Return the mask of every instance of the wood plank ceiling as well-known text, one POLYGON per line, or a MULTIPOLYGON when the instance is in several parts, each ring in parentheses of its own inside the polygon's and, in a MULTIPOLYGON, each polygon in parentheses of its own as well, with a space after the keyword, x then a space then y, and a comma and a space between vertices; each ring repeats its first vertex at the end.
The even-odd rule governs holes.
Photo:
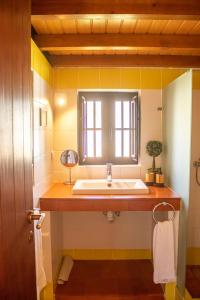
MULTIPOLYGON (((164 7, 157 12, 151 0, 142 1, 136 0, 135 3, 146 4, 152 3, 151 9, 145 14, 145 9, 143 14, 131 14, 135 11, 130 10, 130 14, 124 14, 124 10, 121 8, 122 15, 119 8, 116 14, 105 14, 110 12, 110 4, 105 5, 106 1, 101 0, 101 4, 104 3, 104 14, 89 14, 95 9, 94 4, 99 0, 93 1, 92 9, 89 5, 91 1, 86 0, 78 1, 55 1, 51 0, 49 8, 45 4, 49 0, 43 0, 43 5, 40 11, 40 3, 34 0, 32 4, 32 24, 35 33, 33 37, 37 45, 46 53, 51 63, 58 66, 139 66, 200 67, 200 1, 190 0, 188 7, 188 2, 177 0, 176 2, 183 5, 176 5, 173 12, 172 0, 162 0, 165 5, 170 4, 171 14, 168 14, 169 8, 164 7), (78 3, 86 4, 82 10, 79 8, 79 14, 74 14, 78 3), (70 11, 73 14, 61 14, 62 12, 67 13, 70 11), (47 14, 54 11, 57 14, 47 14), (53 7, 53 3, 56 2, 57 6, 53 7), (35 14, 33 13, 43 12, 43 14, 35 14)), ((130 0, 124 0, 129 4, 135 2, 130 0)), ((122 0, 115 1, 111 0, 111 2, 122 3, 122 0)), ((99 6, 99 12, 102 12, 102 6, 99 6)), ((155 1, 153 2, 158 4, 162 1, 155 1)), ((119 7, 115 5, 116 9, 119 7)))

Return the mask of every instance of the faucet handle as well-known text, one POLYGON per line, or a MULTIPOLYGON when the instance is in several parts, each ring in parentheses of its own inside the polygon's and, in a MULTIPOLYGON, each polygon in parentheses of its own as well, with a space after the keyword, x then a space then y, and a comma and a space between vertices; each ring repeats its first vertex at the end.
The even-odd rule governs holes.
POLYGON ((108 163, 106 164, 107 166, 107 186, 110 187, 112 186, 112 163, 108 163))

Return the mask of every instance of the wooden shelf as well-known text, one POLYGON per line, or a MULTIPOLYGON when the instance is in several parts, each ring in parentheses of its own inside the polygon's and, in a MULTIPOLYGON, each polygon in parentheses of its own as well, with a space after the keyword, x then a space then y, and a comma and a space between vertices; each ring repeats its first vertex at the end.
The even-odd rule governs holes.
MULTIPOLYGON (((180 197, 175 192, 170 189, 166 187, 162 188, 154 187, 150 187, 150 193, 145 195, 72 195, 72 186, 68 186, 60 183, 58 184, 54 184, 51 189, 40 198, 40 204, 41 210, 46 211, 110 211, 152 211, 155 205, 163 201, 165 201, 173 205, 176 210, 180 210, 180 197)), ((160 206, 157 210, 163 211, 167 211, 170 209, 169 206, 160 206)))

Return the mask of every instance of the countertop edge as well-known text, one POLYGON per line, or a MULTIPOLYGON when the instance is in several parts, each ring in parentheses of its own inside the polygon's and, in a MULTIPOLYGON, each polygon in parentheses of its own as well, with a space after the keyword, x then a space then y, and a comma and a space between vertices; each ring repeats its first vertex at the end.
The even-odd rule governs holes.
MULTIPOLYGON (((179 212, 180 208, 181 198, 173 191, 169 188, 165 187, 163 191, 161 188, 156 188, 150 189, 150 194, 142 195, 76 195, 72 195, 70 191, 65 187, 60 184, 55 184, 52 188, 40 198, 40 206, 41 210, 46 211, 106 211, 110 210, 117 211, 152 211, 155 205, 164 201, 169 203, 173 205, 175 210, 179 212), (56 192, 58 190, 58 195, 56 192)), ((167 206, 161 206, 157 208, 160 211, 169 211, 171 207, 167 206)))

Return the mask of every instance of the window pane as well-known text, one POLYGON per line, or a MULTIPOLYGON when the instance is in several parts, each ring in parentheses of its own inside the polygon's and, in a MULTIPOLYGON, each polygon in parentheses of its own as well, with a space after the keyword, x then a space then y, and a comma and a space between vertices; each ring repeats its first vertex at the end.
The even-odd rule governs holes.
POLYGON ((86 158, 87 156, 87 131, 85 130, 83 130, 83 157, 86 158))
POLYGON ((102 155, 102 132, 103 131, 99 130, 97 131, 96 132, 96 157, 101 157, 102 155))
POLYGON ((131 102, 132 106, 132 125, 134 129, 136 128, 136 124, 135 113, 135 101, 133 101, 131 102))
POLYGON ((87 101, 87 128, 94 128, 94 102, 92 101, 87 101))
POLYGON ((132 151, 131 156, 134 157, 136 156, 136 137, 135 130, 133 130, 131 131, 132 135, 132 146, 131 153, 132 151))
POLYGON ((125 128, 129 128, 130 126, 130 102, 128 101, 123 101, 123 127, 125 128))
POLYGON ((131 93, 127 92, 112 92, 114 91, 106 92, 107 91, 99 92, 97 91, 93 92, 87 91, 89 92, 79 92, 79 98, 80 102, 78 104, 81 113, 78 113, 78 118, 79 122, 78 126, 79 130, 79 146, 80 164, 102 164, 108 161, 121 164, 126 163, 137 163, 138 159, 139 122, 140 114, 138 107, 138 97, 136 92, 131 93))
POLYGON ((115 133, 115 156, 117 157, 121 157, 122 155, 122 146, 121 148, 122 142, 122 135, 121 130, 116 130, 115 133))
POLYGON ((83 105, 83 129, 85 130, 87 126, 87 102, 84 97, 82 97, 83 105))
POLYGON ((115 128, 120 128, 122 127, 121 120, 121 101, 115 101, 115 128))
POLYGON ((100 101, 96 101, 95 103, 96 113, 96 117, 95 115, 96 119, 96 125, 95 123, 96 128, 100 128, 102 127, 101 122, 102 115, 101 112, 101 103, 100 101))
POLYGON ((94 157, 94 131, 92 130, 88 130, 87 133, 87 156, 90 157, 94 157))
POLYGON ((125 157, 129 157, 130 153, 130 131, 128 130, 124 130, 124 140, 123 149, 124 147, 123 152, 123 156, 125 157))

